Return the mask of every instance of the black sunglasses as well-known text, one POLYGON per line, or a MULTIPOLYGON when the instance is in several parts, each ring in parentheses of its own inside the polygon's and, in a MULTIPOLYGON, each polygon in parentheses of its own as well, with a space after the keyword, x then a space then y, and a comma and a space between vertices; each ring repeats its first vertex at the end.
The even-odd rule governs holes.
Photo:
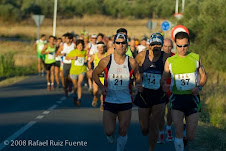
POLYGON ((184 47, 184 48, 189 46, 189 44, 184 44, 186 45, 177 45, 177 47, 182 48, 180 47, 184 47))
POLYGON ((124 41, 122 42, 114 42, 118 45, 123 44, 126 44, 126 42, 124 41))

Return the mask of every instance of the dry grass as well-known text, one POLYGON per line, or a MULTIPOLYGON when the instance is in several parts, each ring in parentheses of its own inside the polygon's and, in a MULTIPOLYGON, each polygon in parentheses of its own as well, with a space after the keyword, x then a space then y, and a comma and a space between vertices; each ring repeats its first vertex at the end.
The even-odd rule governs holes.
POLYGON ((199 122, 199 126, 198 127, 196 136, 195 140, 190 143, 188 147, 189 147, 189 151, 225 151, 226 149, 226 141, 225 134, 226 136, 226 131, 219 129, 216 128, 211 125, 205 123, 199 122))
POLYGON ((36 61, 36 57, 34 53, 33 55, 32 44, 25 43, 21 42, 13 42, 9 41, 5 42, 0 41, 0 54, 3 54, 4 56, 4 53, 13 52, 15 53, 14 58, 14 64, 17 66, 29 66, 36 61))
MULTIPOLYGON (((73 31, 78 34, 83 30, 87 30, 90 34, 94 34, 103 33, 108 36, 115 34, 116 30, 121 27, 125 27, 128 31, 128 35, 130 36, 134 36, 138 38, 140 38, 144 36, 145 35, 149 36, 150 34, 146 26, 146 24, 149 19, 127 19, 129 18, 121 19, 115 19, 111 17, 104 16, 98 15, 94 15, 96 16, 85 16, 82 18, 76 17, 72 19, 62 19, 58 18, 57 21, 57 27, 56 36, 60 36, 66 32, 70 32, 73 31)), ((0 27, 1 35, 13 36, 16 34, 22 35, 34 38, 36 37, 37 28, 33 20, 30 19, 25 21, 20 24, 11 24, 3 25, 0 27)), ((44 20, 40 28, 40 33, 45 33, 43 34, 51 35, 52 33, 52 20, 50 19, 44 19, 44 20)), ((151 31, 152 32, 157 32, 161 31, 160 26, 163 19, 153 19, 152 21, 157 23, 157 25, 156 29, 151 31)), ((170 37, 170 32, 166 32, 166 37, 170 37)))
POLYGON ((12 85, 23 80, 27 78, 27 76, 19 76, 21 77, 16 77, 8 78, 2 81, 0 81, 0 87, 4 87, 12 85))

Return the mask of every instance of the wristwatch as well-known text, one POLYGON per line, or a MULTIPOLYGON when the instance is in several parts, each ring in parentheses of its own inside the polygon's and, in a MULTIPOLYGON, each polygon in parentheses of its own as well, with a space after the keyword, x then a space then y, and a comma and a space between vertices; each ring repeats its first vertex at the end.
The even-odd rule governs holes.
POLYGON ((203 87, 201 86, 197 86, 199 89, 201 91, 203 87))

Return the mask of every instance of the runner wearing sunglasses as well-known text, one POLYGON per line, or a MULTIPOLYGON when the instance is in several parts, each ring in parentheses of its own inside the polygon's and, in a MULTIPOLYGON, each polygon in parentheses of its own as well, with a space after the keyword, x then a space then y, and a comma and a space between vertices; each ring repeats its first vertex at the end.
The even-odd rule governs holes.
POLYGON ((164 53, 161 49, 163 45, 163 36, 159 33, 155 33, 151 35, 150 40, 150 49, 146 51, 141 51, 136 57, 136 59, 139 65, 139 70, 142 76, 142 85, 144 88, 143 92, 137 94, 134 103, 139 107, 138 110, 140 126, 143 134, 145 136, 149 134, 149 150, 152 151, 154 150, 158 137, 159 127, 162 113, 163 115, 166 99, 166 95, 162 90, 160 86, 160 81, 164 68, 165 59, 171 55, 164 53), (150 129, 150 134, 149 132, 150 129))
POLYGON ((114 134, 116 123, 116 118, 118 118, 119 124, 119 135, 117 139, 117 151, 123 151, 125 146, 127 142, 127 134, 131 119, 132 110, 131 82, 131 77, 133 74, 136 78, 136 83, 139 91, 142 91, 140 80, 140 76, 138 68, 138 65, 134 59, 126 55, 127 41, 127 36, 123 34, 119 33, 114 36, 114 41, 113 45, 115 49, 114 53, 102 59, 94 70, 93 73, 93 79, 101 90, 104 97, 104 103, 103 122, 105 133, 109 142, 110 143, 114 143, 114 134), (105 80, 104 85, 100 82, 99 75, 104 71, 105 76, 105 80))
POLYGON ((176 136, 174 142, 175 147, 176 151, 183 151, 187 141, 193 140, 195 136, 198 123, 198 112, 200 112, 201 106, 200 102, 199 93, 201 91, 207 80, 207 76, 199 55, 195 53, 189 51, 190 38, 188 34, 184 32, 178 32, 175 36, 175 40, 177 52, 173 57, 168 58, 165 64, 164 71, 161 82, 162 88, 166 93, 171 87, 172 96, 171 94, 170 101, 171 112, 173 123, 174 123, 176 136), (186 137, 183 144, 183 128, 184 124, 183 122, 184 116, 186 123, 186 137), (166 79, 170 77, 171 75, 171 85, 166 83, 166 79))

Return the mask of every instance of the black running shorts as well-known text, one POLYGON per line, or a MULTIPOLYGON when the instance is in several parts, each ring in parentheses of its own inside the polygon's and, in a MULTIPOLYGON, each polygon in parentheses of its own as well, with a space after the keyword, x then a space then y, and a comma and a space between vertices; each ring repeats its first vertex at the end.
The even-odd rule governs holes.
POLYGON ((55 63, 51 63, 53 64, 45 64, 45 68, 48 72, 51 68, 51 67, 55 65, 55 63))
POLYGON ((170 98, 170 108, 176 110, 178 110, 184 112, 185 116, 188 116, 194 113, 200 112, 201 110, 200 95, 196 96, 189 94, 180 95, 172 94, 170 98))
POLYGON ((142 93, 138 92, 135 98, 134 103, 137 106, 141 108, 148 108, 153 106, 154 105, 162 104, 167 102, 168 96, 160 89, 156 90, 152 90, 150 89, 144 88, 142 93))
POLYGON ((111 103, 105 102, 103 103, 104 109, 105 110, 110 111, 111 112, 115 114, 116 114, 121 111, 130 110, 132 107, 133 106, 132 103, 125 103, 121 104, 111 103))

